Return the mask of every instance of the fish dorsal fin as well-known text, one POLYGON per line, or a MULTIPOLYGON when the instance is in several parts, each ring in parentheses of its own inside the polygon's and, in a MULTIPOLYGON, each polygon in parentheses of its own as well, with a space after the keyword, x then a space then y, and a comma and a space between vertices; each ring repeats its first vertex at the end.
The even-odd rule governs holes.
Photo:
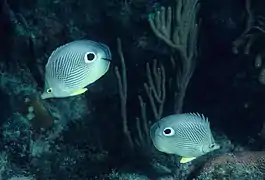
POLYGON ((198 121, 205 127, 206 127, 205 131, 206 129, 209 133, 208 134, 209 136, 207 137, 213 141, 212 139, 213 139, 210 126, 210 123, 207 117, 204 116, 204 115, 197 112, 193 113, 186 113, 187 115, 191 115, 189 116, 195 120, 193 121, 198 121))
POLYGON ((59 52, 64 48, 70 44, 68 42, 67 44, 61 45, 54 50, 52 52, 50 55, 46 64, 46 68, 48 65, 49 64, 50 64, 53 59, 55 60, 58 55, 59 52))
POLYGON ((196 121, 201 121, 199 122, 204 123, 208 125, 209 127, 210 125, 210 123, 207 117, 204 116, 204 115, 197 112, 192 112, 190 113, 184 113, 190 118, 196 121))

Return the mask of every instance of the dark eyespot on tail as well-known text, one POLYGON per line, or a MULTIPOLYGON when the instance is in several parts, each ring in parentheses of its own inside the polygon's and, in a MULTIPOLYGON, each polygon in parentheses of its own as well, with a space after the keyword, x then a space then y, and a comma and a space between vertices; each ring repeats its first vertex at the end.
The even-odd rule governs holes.
POLYGON ((86 53, 84 58, 86 63, 89 63, 94 61, 97 57, 95 53, 93 52, 88 52, 86 53))
POLYGON ((173 136, 175 134, 175 130, 171 127, 166 127, 163 131, 163 135, 166 136, 173 136))

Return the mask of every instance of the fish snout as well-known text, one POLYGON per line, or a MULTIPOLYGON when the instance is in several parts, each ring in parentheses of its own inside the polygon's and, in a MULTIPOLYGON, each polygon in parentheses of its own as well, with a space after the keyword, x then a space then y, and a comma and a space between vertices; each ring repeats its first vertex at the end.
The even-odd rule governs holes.
POLYGON ((212 150, 215 150, 220 149, 221 146, 219 144, 215 143, 213 146, 212 150))
POLYGON ((46 99, 54 97, 51 95, 53 94, 46 93, 48 92, 43 92, 41 95, 41 99, 46 99))

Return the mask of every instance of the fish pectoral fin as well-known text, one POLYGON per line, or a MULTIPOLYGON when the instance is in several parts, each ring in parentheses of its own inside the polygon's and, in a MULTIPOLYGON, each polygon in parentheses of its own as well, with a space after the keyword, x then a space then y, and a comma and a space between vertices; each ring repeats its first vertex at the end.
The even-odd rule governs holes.
POLYGON ((79 95, 82 94, 88 90, 87 88, 84 88, 80 89, 72 93, 71 96, 79 95))
POLYGON ((195 157, 181 157, 180 163, 186 163, 191 161, 197 158, 195 157))

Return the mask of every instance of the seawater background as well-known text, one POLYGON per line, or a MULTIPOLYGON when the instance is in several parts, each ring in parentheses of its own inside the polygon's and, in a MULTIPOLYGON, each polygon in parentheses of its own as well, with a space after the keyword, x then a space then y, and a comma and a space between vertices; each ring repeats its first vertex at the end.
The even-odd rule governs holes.
MULTIPOLYGON (((158 40, 150 29, 147 19, 149 13, 162 6, 172 5, 173 1, 136 0, 128 1, 109 0, 91 1, 73 1, 69 0, 61 1, 28 0, 23 1, 1 1, 0 32, 1 45, 0 54, 1 63, 0 98, 2 139, 1 144, 2 149, 1 160, 1 179, 9 179, 13 177, 40 179, 126 179, 186 179, 194 177, 203 179, 200 169, 212 156, 184 166, 179 164, 177 157, 163 154, 156 151, 152 148, 139 148, 133 152, 127 146, 126 139, 122 130, 122 124, 119 91, 114 71, 114 65, 120 67, 120 58, 117 53, 117 37, 121 38, 127 70, 128 95, 127 110, 129 125, 133 134, 137 134, 135 120, 140 114, 138 95, 143 95, 146 101, 143 85, 146 80, 145 66, 147 62, 152 63, 155 58, 164 65, 166 69, 171 67, 169 61, 171 52, 164 43, 158 40), (54 48, 64 43, 80 38, 85 38, 102 42, 109 45, 113 54, 112 66, 108 73, 96 83, 89 86, 89 92, 82 96, 63 99, 57 99, 41 102, 55 118, 55 124, 52 131, 46 130, 42 138, 38 139, 30 123, 24 115, 22 110, 25 106, 24 97, 28 95, 38 97, 43 85, 43 70, 48 57, 54 48)), ((260 135, 264 119, 264 86, 258 82, 259 70, 254 67, 255 52, 262 47, 262 43, 254 46, 250 54, 246 55, 242 51, 235 55, 232 50, 234 40, 240 36, 245 27, 246 14, 245 3, 239 0, 233 1, 201 1, 201 9, 199 15, 201 22, 199 37, 199 53, 197 67, 189 85, 184 102, 184 112, 197 112, 205 114, 210 120, 216 138, 223 146, 220 152, 216 152, 215 156, 233 152, 258 151, 262 152, 264 139, 260 135)), ((212 176, 208 175, 209 179, 218 179, 224 177, 231 179, 257 179, 253 172, 242 176, 238 176, 245 168, 232 167, 233 172, 239 172, 234 176, 228 173, 218 174, 222 170, 217 170, 212 176)), ((263 15, 259 7, 264 7, 257 1, 253 8, 257 17, 263 15)), ((164 116, 172 113, 172 102, 168 101, 165 106, 164 116)), ((148 119, 152 119, 151 108, 147 105, 148 119)), ((173 99, 168 93, 167 100, 173 99)), ((253 154, 257 157, 263 157, 264 155, 253 154)), ((208 170, 202 171, 210 174, 208 170)))

